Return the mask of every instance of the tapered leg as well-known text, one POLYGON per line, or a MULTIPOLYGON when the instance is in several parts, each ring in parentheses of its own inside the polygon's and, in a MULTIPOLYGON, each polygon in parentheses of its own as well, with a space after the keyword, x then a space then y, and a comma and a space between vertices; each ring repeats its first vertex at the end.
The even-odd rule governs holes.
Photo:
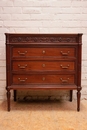
POLYGON ((80 90, 78 90, 77 95, 77 111, 80 111, 80 100, 81 94, 80 90))
POLYGON ((10 97, 11 95, 10 90, 7 90, 7 103, 8 111, 10 111, 10 97))
POLYGON ((73 90, 70 90, 70 100, 72 103, 73 91, 73 90))
POLYGON ((16 101, 16 98, 17 92, 18 91, 14 90, 14 101, 16 101))

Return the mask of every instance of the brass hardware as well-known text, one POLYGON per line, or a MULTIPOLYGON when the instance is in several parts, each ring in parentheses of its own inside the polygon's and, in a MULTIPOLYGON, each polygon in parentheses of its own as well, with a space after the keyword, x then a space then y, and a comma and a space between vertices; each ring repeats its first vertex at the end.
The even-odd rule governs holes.
POLYGON ((27 66, 27 64, 23 66, 19 65, 17 66, 21 69, 25 69, 27 66))
POLYGON ((63 82, 61 83, 68 83, 69 78, 66 79, 68 80, 64 80, 61 78, 59 79, 63 82))
POLYGON ((45 67, 45 64, 41 65, 44 67, 45 67))
POLYGON ((68 69, 69 68, 69 64, 66 66, 60 65, 62 69, 68 69))
POLYGON ((45 50, 43 50, 43 54, 45 54, 45 50))
POLYGON ((65 53, 61 51, 61 54, 64 56, 68 56, 70 52, 69 50, 67 53, 65 53))
POLYGON ((25 55, 27 52, 28 51, 22 52, 18 51, 18 54, 21 55, 25 55))
POLYGON ((45 77, 43 77, 42 79, 44 82, 45 78, 45 77))
POLYGON ((19 81, 21 82, 25 82, 27 79, 28 78, 22 79, 18 78, 19 81))

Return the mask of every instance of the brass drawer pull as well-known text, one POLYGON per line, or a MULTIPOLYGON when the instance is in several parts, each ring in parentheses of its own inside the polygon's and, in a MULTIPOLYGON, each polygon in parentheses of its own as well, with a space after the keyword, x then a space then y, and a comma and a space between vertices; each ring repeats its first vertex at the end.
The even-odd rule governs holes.
POLYGON ((69 68, 69 64, 66 66, 60 65, 62 69, 68 69, 69 68))
POLYGON ((45 64, 41 65, 44 67, 45 67, 45 64))
POLYGON ((22 79, 18 78, 19 81, 21 82, 25 82, 27 79, 28 78, 22 79))
POLYGON ((61 51, 61 54, 64 56, 68 56, 70 52, 69 50, 67 53, 65 53, 61 51))
POLYGON ((44 55, 46 53, 44 49, 43 52, 44 55))
POLYGON ((68 83, 69 79, 68 77, 67 80, 63 80, 62 78, 59 79, 63 82, 61 83, 68 83))
POLYGON ((45 77, 43 77, 42 79, 44 82, 45 78, 45 77))
POLYGON ((21 55, 25 55, 27 52, 28 51, 22 52, 18 51, 18 54, 21 55))
POLYGON ((23 66, 19 65, 17 66, 21 69, 25 69, 27 66, 27 64, 23 66))

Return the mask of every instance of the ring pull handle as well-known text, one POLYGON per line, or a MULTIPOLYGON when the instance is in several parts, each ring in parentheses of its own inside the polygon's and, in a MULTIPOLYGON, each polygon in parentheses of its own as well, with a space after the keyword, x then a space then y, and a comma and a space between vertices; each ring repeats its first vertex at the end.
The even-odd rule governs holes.
POLYGON ((19 69, 25 69, 27 67, 27 63, 26 65, 22 66, 20 64, 18 65, 19 69))
POLYGON ((27 52, 28 51, 22 52, 18 51, 18 54, 21 55, 25 55, 27 52))
POLYGON ((70 65, 69 64, 66 66, 60 65, 62 69, 68 69, 70 65))
POLYGON ((25 82, 27 79, 28 78, 22 79, 18 78, 19 81, 21 82, 25 82))
POLYGON ((62 56, 68 56, 70 52, 69 50, 67 53, 64 53, 62 50, 61 52, 62 56))
POLYGON ((63 82, 61 83, 68 83, 69 82, 69 78, 66 79, 68 80, 64 80, 61 78, 59 79, 63 82))

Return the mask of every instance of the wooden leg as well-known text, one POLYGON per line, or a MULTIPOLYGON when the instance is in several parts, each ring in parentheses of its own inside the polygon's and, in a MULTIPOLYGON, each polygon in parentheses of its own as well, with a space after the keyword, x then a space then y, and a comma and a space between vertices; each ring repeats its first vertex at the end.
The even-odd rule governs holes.
POLYGON ((73 90, 70 90, 70 100, 72 103, 73 91, 73 90))
POLYGON ((18 91, 14 90, 14 101, 16 101, 16 98, 17 92, 18 91))
POLYGON ((77 111, 80 111, 80 100, 81 94, 80 90, 78 90, 77 95, 77 111))
POLYGON ((7 103, 8 111, 10 111, 10 97, 11 95, 10 90, 7 90, 7 103))

